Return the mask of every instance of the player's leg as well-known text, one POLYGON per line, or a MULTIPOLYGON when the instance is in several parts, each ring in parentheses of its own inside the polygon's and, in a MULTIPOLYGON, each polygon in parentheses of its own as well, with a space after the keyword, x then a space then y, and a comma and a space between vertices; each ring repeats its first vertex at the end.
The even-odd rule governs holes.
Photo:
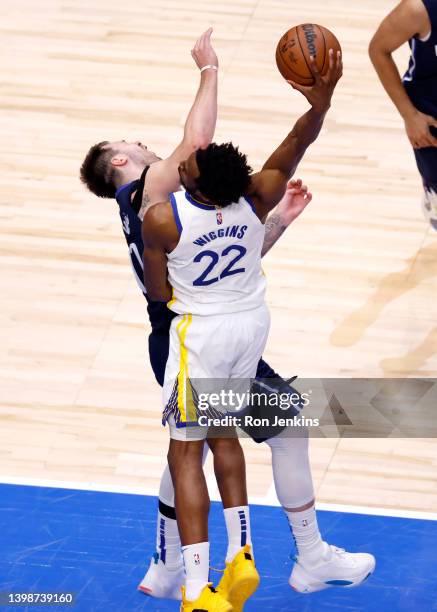
MULTIPOLYGON (((179 532, 176 517, 174 498, 174 489, 168 464, 162 475, 160 484, 156 528, 156 548, 148 569, 138 588, 147 595, 157 598, 163 598, 181 600, 181 587, 184 583, 185 577, 179 532)), ((206 459, 209 449, 208 444, 204 444, 203 465, 206 459)))
POLYGON ((226 557, 226 568, 217 589, 232 606, 233 612, 241 612, 246 602, 258 587, 260 579, 253 560, 250 519, 247 497, 245 462, 243 451, 234 431, 234 437, 224 438, 208 438, 208 442, 214 455, 214 468, 218 486, 223 504, 226 527, 228 536, 228 545, 226 557))
POLYGON ((349 553, 323 541, 319 530, 315 508, 314 492, 308 453, 308 436, 300 427, 296 436, 295 429, 287 428, 279 435, 266 441, 272 452, 272 463, 276 493, 287 517, 294 537, 297 550, 296 562, 289 579, 289 584, 297 591, 307 593, 324 589, 333 586, 357 586, 373 572, 375 565, 375 557, 366 553, 349 553))
MULTIPOLYGON (((221 465, 216 473, 224 506, 225 520, 228 533, 228 546, 225 571, 217 588, 231 603, 235 612, 241 612, 246 601, 253 593, 259 585, 259 576, 253 560, 249 510, 247 499, 244 456, 238 440, 219 440, 219 446, 214 455, 215 461, 219 459, 219 449, 221 465), (241 469, 235 471, 233 475, 228 474, 233 470, 228 457, 229 446, 236 441, 239 445, 235 447, 234 461, 238 461, 238 453, 241 453, 241 469), (227 497, 226 491, 221 492, 225 484, 233 491, 240 489, 240 496, 227 497)), ((251 380, 255 375, 258 361, 264 349, 268 334, 270 319, 267 308, 263 306, 253 311, 239 313, 233 317, 228 350, 232 360, 228 374, 233 383, 232 390, 244 397, 250 390, 251 380)), ((213 440, 209 437, 209 443, 212 451, 213 440)))
POLYGON ((185 584, 182 588, 182 603, 181 610, 188 612, 195 610, 215 610, 222 612, 230 612, 232 606, 209 584, 209 573, 210 545, 208 535, 208 518, 210 501, 202 464, 204 442, 208 429, 192 425, 188 434, 185 428, 178 428, 172 415, 169 421, 171 439, 168 454, 168 462, 175 493, 175 507, 181 541, 185 573, 185 584))
MULTIPOLYGON (((415 149, 414 152, 417 165, 422 178, 424 193, 422 201, 422 207, 425 217, 437 232, 437 147, 425 147, 427 148, 415 149)), ((437 137, 437 130, 432 128, 433 134, 437 137)))
POLYGON ((206 481, 202 467, 203 441, 184 441, 171 439, 169 447, 168 460, 175 491, 175 506, 185 566, 187 574, 186 585, 186 595, 189 600, 197 599, 204 587, 208 584, 209 574, 209 559, 208 518, 210 503, 206 481))
POLYGON ((244 454, 238 439, 234 436, 226 438, 208 438, 208 443, 214 456, 214 470, 220 495, 222 500, 228 537, 228 547, 225 562, 230 563, 237 553, 246 545, 252 546, 248 503, 247 498, 246 475, 244 454))
POLYGON ((163 422, 167 421, 170 428, 170 442, 168 460, 175 493, 175 507, 182 548, 186 577, 185 586, 182 590, 182 610, 187 611, 209 609, 226 612, 231 609, 230 604, 216 591, 209 586, 209 554, 208 525, 209 499, 207 487, 202 465, 203 450, 208 428, 198 426, 197 419, 196 391, 192 379, 208 379, 215 376, 207 359, 214 363, 214 350, 206 346, 210 337, 215 335, 214 323, 210 317, 198 317, 190 315, 184 315, 173 320, 170 332, 170 346, 164 381, 164 405, 163 422))
MULTIPOLYGON (((372 555, 347 553, 323 542, 319 530, 315 508, 314 492, 308 451, 309 447, 308 431, 303 427, 284 427, 280 429, 273 427, 245 429, 257 442, 264 441, 271 447, 273 475, 277 496, 286 514, 296 544, 298 555, 289 582, 298 591, 309 592, 333 586, 332 582, 339 585, 350 584, 356 585, 363 581, 374 568, 375 561, 372 555)), ((254 406, 255 416, 269 419, 274 422, 275 417, 292 418, 299 415, 304 406, 304 402, 297 402, 298 391, 273 371, 267 363, 262 360, 258 363, 257 376, 253 389, 257 392, 264 391, 268 396, 276 393, 279 399, 288 394, 293 401, 289 409, 285 411, 280 409, 281 402, 270 400, 266 404, 259 403, 254 406)))

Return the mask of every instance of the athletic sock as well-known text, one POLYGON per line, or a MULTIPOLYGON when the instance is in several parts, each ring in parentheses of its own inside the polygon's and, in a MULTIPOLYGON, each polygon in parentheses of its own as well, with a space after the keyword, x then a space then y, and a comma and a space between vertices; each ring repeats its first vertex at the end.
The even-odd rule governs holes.
POLYGON ((230 563, 238 552, 247 544, 252 545, 249 512, 249 506, 241 506, 239 507, 228 508, 224 509, 224 514, 228 536, 228 546, 226 558, 226 562, 230 563))
POLYGON ((158 510, 156 548, 159 558, 170 571, 173 570, 180 569, 183 563, 181 552, 181 545, 177 522, 177 521, 162 514, 161 511, 158 510))
POLYGON ((303 564, 313 565, 317 564, 323 553, 324 548, 318 526, 315 508, 314 505, 306 510, 299 512, 292 512, 286 511, 291 529, 294 537, 298 553, 299 559, 303 564))
POLYGON ((209 550, 210 546, 209 542, 203 542, 182 547, 182 551, 186 575, 186 599, 189 601, 195 601, 199 596, 203 588, 208 584, 209 574, 209 550))

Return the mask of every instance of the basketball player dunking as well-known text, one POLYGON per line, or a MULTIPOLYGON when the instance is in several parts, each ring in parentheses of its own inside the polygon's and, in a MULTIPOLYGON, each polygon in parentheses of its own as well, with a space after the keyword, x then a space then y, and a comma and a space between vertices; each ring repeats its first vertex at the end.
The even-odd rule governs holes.
MULTIPOLYGON (((170 323, 175 314, 161 302, 153 302, 147 296, 143 283, 141 221, 147 206, 166 199, 168 193, 178 189, 180 184, 178 166, 196 148, 208 146, 214 132, 216 112, 216 86, 217 70, 207 65, 218 66, 217 57, 210 44, 210 32, 199 39, 193 51, 193 56, 199 68, 203 68, 199 92, 185 124, 184 139, 169 158, 161 160, 139 143, 106 142, 93 146, 88 153, 81 168, 81 178, 92 192, 101 197, 116 198, 134 272, 148 304, 148 311, 152 329, 149 339, 149 349, 151 364, 157 380, 162 386, 168 354, 170 323)), ((277 428, 265 441, 271 448, 275 487, 278 498, 288 518, 298 550, 298 561, 290 577, 290 585, 302 592, 311 592, 339 584, 359 584, 367 575, 367 560, 359 554, 346 553, 323 542, 318 527, 314 503, 314 495, 308 453, 308 437, 304 435, 294 436, 277 428)), ((174 503, 174 491, 168 467, 162 477, 159 493, 159 508, 157 522, 156 553, 139 588, 151 596, 180 599, 180 589, 184 575, 174 503)), ((286 228, 302 211, 309 201, 300 183, 290 182, 283 199, 267 219, 262 255, 267 252, 286 228)), ((304 92, 311 104, 318 99, 325 105, 323 112, 316 107, 299 119, 294 128, 294 144, 290 154, 294 159, 293 173, 307 148, 319 133, 325 113, 329 106, 329 97, 322 93, 320 79, 317 75, 315 86, 304 92)), ((279 393, 293 390, 261 359, 257 371, 257 377, 271 379, 271 387, 279 393)), ((232 520, 227 522, 228 531, 232 529, 232 520)), ((281 416, 288 417, 295 415, 281 412, 281 416)))
POLYGON ((385 89, 404 120, 407 134, 413 148, 418 168, 422 177, 424 189, 423 204, 424 213, 433 228, 437 231, 437 0, 404 0, 382 21, 369 46, 370 57, 385 89), (402 80, 392 57, 392 52, 408 41, 411 51, 411 56, 408 69, 402 80))

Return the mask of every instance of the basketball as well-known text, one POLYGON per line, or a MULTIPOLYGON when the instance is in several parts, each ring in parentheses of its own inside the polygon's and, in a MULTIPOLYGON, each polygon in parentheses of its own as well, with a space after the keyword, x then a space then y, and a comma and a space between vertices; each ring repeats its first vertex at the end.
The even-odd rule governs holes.
POLYGON ((279 70, 284 79, 294 81, 302 85, 312 85, 315 81, 310 69, 310 56, 314 56, 318 70, 322 76, 327 72, 329 65, 329 49, 333 49, 335 54, 342 49, 334 33, 324 27, 316 24, 307 23, 296 26, 290 29, 280 38, 276 50, 276 62, 279 70))

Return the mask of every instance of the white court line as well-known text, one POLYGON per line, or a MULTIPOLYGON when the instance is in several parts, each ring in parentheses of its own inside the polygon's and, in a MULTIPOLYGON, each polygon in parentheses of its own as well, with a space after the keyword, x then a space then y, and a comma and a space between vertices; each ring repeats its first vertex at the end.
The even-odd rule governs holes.
MULTIPOLYGON (((33 478, 0 475, 0 484, 5 484, 79 490, 140 495, 157 496, 157 489, 139 485, 133 486, 112 485, 107 483, 67 481, 33 478)), ((392 517, 407 518, 437 521, 437 513, 409 510, 375 507, 322 503, 316 503, 318 510, 349 513, 392 517)), ((279 506, 279 502, 272 494, 272 487, 265 497, 250 496, 250 503, 267 506, 279 506)), ((216 485, 210 488, 210 496, 213 501, 220 501, 216 485)), ((212 481, 207 483, 211 485, 212 481)))

